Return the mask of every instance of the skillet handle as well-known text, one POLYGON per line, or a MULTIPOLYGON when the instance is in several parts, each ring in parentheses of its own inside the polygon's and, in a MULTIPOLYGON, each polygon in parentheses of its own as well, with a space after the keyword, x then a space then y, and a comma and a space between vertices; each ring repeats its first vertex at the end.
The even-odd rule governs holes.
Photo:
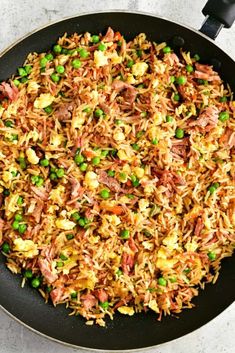
POLYGON ((208 36, 213 39, 215 39, 223 27, 227 28, 231 27, 235 19, 235 0, 208 0, 202 11, 205 16, 207 16, 200 30, 200 31, 208 36))

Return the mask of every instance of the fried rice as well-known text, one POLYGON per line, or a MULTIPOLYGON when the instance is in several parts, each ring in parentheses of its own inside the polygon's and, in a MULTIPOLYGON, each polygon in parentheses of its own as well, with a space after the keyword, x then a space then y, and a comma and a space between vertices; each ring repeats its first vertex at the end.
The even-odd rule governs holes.
POLYGON ((27 282, 39 290, 46 301, 51 300, 54 305, 64 303, 73 310, 70 314, 79 314, 87 320, 87 324, 96 323, 104 327, 106 315, 112 319, 115 312, 128 315, 153 310, 159 320, 164 315, 181 313, 182 309, 193 307, 192 300, 206 284, 217 280, 222 259, 231 256, 234 248, 235 202, 234 186, 235 166, 235 102, 231 91, 212 67, 201 63, 199 56, 182 50, 176 53, 165 43, 149 42, 143 33, 128 42, 120 33, 108 28, 106 35, 76 34, 64 35, 48 53, 30 53, 23 67, 18 69, 18 74, 0 85, 0 244, 9 270, 23 275, 22 286, 27 282))

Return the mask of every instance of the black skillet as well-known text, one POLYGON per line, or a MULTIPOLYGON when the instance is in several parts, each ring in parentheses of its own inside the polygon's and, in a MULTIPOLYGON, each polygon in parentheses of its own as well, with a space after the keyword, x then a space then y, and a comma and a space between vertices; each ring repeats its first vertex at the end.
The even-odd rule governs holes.
MULTIPOLYGON (((205 324, 219 314, 233 302, 235 297, 235 256, 223 261, 222 268, 218 282, 214 285, 207 285, 205 291, 201 291, 199 296, 192 301, 197 306, 193 309, 183 311, 178 318, 168 317, 158 322, 154 313, 140 314, 130 317, 115 315, 114 321, 108 321, 106 328, 85 325, 85 321, 81 317, 68 316, 69 311, 63 306, 54 307, 50 304, 46 304, 38 293, 27 285, 24 289, 20 288, 21 278, 10 273, 4 266, 4 259, 0 256, 0 303, 3 309, 28 327, 55 340, 78 347, 108 350, 117 350, 138 349, 157 345, 185 335, 205 324)), ((219 71, 224 80, 230 84, 231 88, 235 91, 235 62, 212 42, 206 35, 214 39, 222 27, 230 27, 235 19, 235 0, 209 0, 202 12, 208 17, 199 32, 170 21, 145 14, 122 12, 110 12, 89 14, 67 19, 50 25, 28 36, 3 53, 0 59, 0 81, 9 78, 23 62, 28 53, 35 51, 39 52, 48 50, 55 41, 65 32, 69 34, 88 31, 92 33, 105 32, 108 26, 121 32, 127 39, 131 39, 140 32, 146 32, 148 39, 158 42, 166 41, 177 51, 180 46, 193 53, 198 53, 204 63, 213 63, 215 69, 219 71)))

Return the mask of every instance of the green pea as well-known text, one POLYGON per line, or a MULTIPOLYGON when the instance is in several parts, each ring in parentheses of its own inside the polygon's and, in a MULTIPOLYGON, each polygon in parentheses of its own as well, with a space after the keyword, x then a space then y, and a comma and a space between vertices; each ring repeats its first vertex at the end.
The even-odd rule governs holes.
POLYGON ((97 43, 101 40, 100 39, 98 35, 92 35, 91 40, 92 42, 96 44, 97 43))
POLYGON ((175 132, 175 137, 179 139, 182 139, 184 136, 184 130, 180 128, 177 128, 175 132))
POLYGON ((55 68, 57 73, 62 74, 63 74, 65 70, 64 66, 61 65, 57 65, 59 66, 55 66, 57 67, 55 68))
POLYGON ((21 79, 21 83, 26 83, 28 80, 28 78, 26 77, 22 77, 21 79))
POLYGON ((208 252, 208 254, 207 254, 209 259, 212 261, 214 261, 216 258, 216 254, 213 252, 208 252))
POLYGON ((46 107, 45 106, 44 110, 47 114, 51 114, 53 110, 52 106, 50 105, 46 107))
POLYGON ((212 184, 208 189, 211 195, 212 194, 213 194, 219 186, 219 184, 220 183, 216 182, 212 184))
POLYGON ((102 152, 101 150, 101 155, 102 157, 106 157, 109 153, 109 151, 107 150, 103 150, 102 152))
POLYGON ((136 135, 136 136, 138 139, 142 137, 144 135, 145 131, 143 130, 141 131, 139 131, 136 135))
POLYGON ((26 269, 24 273, 24 277, 28 279, 31 279, 33 276, 32 270, 30 269, 26 269))
POLYGON ((184 76, 180 76, 176 78, 176 83, 179 85, 183 85, 187 82, 187 78, 184 76))
POLYGON ((220 102, 227 102, 227 98, 228 97, 224 96, 220 98, 220 102))
POLYGON ((45 57, 48 61, 52 61, 54 58, 53 54, 51 53, 49 53, 45 55, 45 57))
POLYGON ((37 288, 40 286, 41 282, 39 278, 33 278, 31 282, 31 286, 36 289, 37 288))
POLYGON ((167 284, 166 278, 165 280, 163 277, 159 277, 161 278, 158 278, 158 284, 162 286, 166 286, 167 284))
POLYGON ((110 169, 107 173, 109 177, 114 177, 115 175, 115 171, 111 170, 110 169))
POLYGON ((134 61, 132 60, 128 60, 127 65, 128 68, 130 68, 134 65, 134 61))
POLYGON ((74 221, 77 221, 81 218, 79 213, 78 212, 74 212, 71 216, 74 221))
POLYGON ((57 178, 57 176, 55 172, 51 172, 49 177, 50 177, 51 180, 56 180, 57 178))
POLYGON ((175 95, 174 93, 173 100, 175 101, 179 101, 180 99, 180 95, 176 93, 175 95))
POLYGON ((20 214, 16 214, 14 218, 16 222, 17 221, 19 222, 23 220, 23 216, 20 214))
POLYGON ((19 76, 23 77, 28 75, 27 74, 27 73, 25 69, 21 67, 19 68, 18 69, 19 76))
POLYGON ((177 280, 178 279, 174 276, 170 278, 169 277, 169 281, 172 283, 175 283, 177 280))
POLYGON ((20 224, 18 230, 20 234, 24 234, 27 229, 27 225, 25 224, 20 224))
POLYGON ((173 122, 173 118, 171 116, 167 115, 166 118, 166 122, 173 122))
POLYGON ((71 234, 67 234, 66 236, 67 240, 71 240, 75 237, 74 236, 71 232, 71 234))
POLYGON ((92 165, 96 166, 100 164, 100 157, 96 156, 97 157, 93 157, 91 161, 92 165))
POLYGON ((130 233, 128 229, 123 229, 122 231, 121 229, 120 236, 122 239, 128 239, 130 237, 130 233))
POLYGON ((229 112, 225 111, 221 112, 220 112, 219 116, 219 120, 222 122, 224 122, 228 120, 229 118, 229 112))
POLYGON ((170 82, 173 83, 175 82, 175 76, 170 76, 170 82))
POLYGON ((77 297, 78 293, 75 291, 70 294, 70 295, 72 299, 77 299, 77 297))
POLYGON ((78 224, 82 227, 84 227, 86 224, 86 220, 85 222, 84 218, 80 218, 78 221, 78 224))
POLYGON ((39 176, 37 181, 35 183, 37 187, 41 187, 44 183, 44 179, 40 176, 39 176))
POLYGON ((57 267, 63 267, 64 265, 63 261, 57 261, 56 264, 57 267))
POLYGON ((127 194, 126 196, 130 199, 134 199, 136 197, 132 194, 127 194))
POLYGON ((110 193, 108 189, 104 189, 100 191, 100 196, 104 199, 108 199, 110 197, 110 193))
POLYGON ((16 87, 18 87, 20 83, 21 82, 17 79, 14 79, 13 82, 16 87))
POLYGON ((50 76, 53 82, 58 83, 60 80, 60 76, 55 73, 52 73, 51 76, 50 76))
POLYGON ((87 58, 89 55, 89 53, 86 49, 82 48, 78 50, 79 54, 81 58, 87 58))
POLYGON ((140 147, 137 143, 135 143, 131 145, 134 150, 137 151, 141 148, 140 147))
POLYGON ((5 196, 9 196, 10 194, 10 193, 9 189, 4 189, 3 194, 5 196))
POLYGON ((47 159, 43 159, 40 161, 40 165, 44 167, 48 167, 49 165, 49 160, 47 159))
POLYGON ((157 145, 159 141, 157 140, 159 139, 156 138, 152 139, 151 143, 154 145, 157 145))
POLYGON ((9 254, 10 252, 10 247, 9 243, 5 242, 2 244, 2 250, 5 254, 9 254))
POLYGON ((68 257, 61 253, 60 255, 60 259, 64 261, 68 260, 68 257))
POLYGON ((47 58, 44 56, 44 58, 41 58, 39 64, 40 62, 40 67, 44 68, 44 66, 45 68, 48 62, 47 58))
POLYGON ((19 164, 22 170, 24 170, 28 167, 27 166, 25 158, 21 157, 19 159, 19 164))
POLYGON ((87 113, 91 113, 92 110, 89 106, 85 108, 84 107, 83 112, 87 113))
POLYGON ((35 183, 39 180, 39 176, 35 175, 33 175, 32 177, 31 175, 31 180, 33 184, 37 184, 35 183))
POLYGON ((99 304, 102 309, 107 310, 109 308, 109 304, 106 300, 105 302, 100 302, 99 304))
POLYGON ((195 54, 194 57, 195 61, 199 61, 200 60, 200 56, 197 54, 195 54))
POLYGON ((119 268, 116 272, 116 274, 119 278, 123 273, 124 272, 120 269, 119 268))
POLYGON ((72 67, 76 69, 79 69, 81 66, 81 61, 78 59, 74 59, 72 62, 72 67))
POLYGON ((56 174, 58 178, 62 178, 64 176, 65 172, 63 168, 58 168, 60 169, 56 170, 56 174))
POLYGON ((15 230, 17 230, 19 227, 19 221, 15 220, 12 224, 12 228, 15 230))
POLYGON ((186 70, 188 73, 192 73, 194 70, 193 66, 188 64, 187 66, 186 64, 186 70))
POLYGON ((69 54, 69 50, 66 48, 62 48, 61 53, 61 54, 68 55, 69 54))
POLYGON ((170 53, 171 51, 171 50, 170 46, 165 46, 162 50, 164 54, 170 53))
POLYGON ((86 171, 86 170, 88 166, 88 164, 86 163, 81 163, 79 167, 81 171, 84 171, 82 172, 86 171))
POLYGON ((17 205, 22 205, 24 201, 23 198, 24 197, 19 196, 17 201, 17 205))
POLYGON ((79 154, 76 154, 74 158, 75 163, 79 165, 80 164, 83 162, 84 162, 85 158, 84 159, 83 155, 79 154))
POLYGON ((30 65, 26 65, 25 67, 24 65, 24 70, 25 70, 27 74, 31 74, 30 73, 32 70, 32 66, 30 65))
POLYGON ((115 119, 115 124, 119 126, 123 123, 122 120, 118 119, 116 121, 115 119))
POLYGON ((13 122, 10 120, 6 120, 4 123, 5 126, 8 127, 13 127, 13 122))
POLYGON ((62 47, 58 44, 53 46, 53 50, 56 54, 60 54, 62 50, 62 47))
POLYGON ((134 187, 138 187, 140 183, 138 178, 134 175, 131 175, 131 178, 132 184, 134 187))
POLYGON ((101 109, 96 109, 95 112, 95 116, 99 118, 103 116, 104 114, 103 110, 101 109))
POLYGON ((107 50, 106 49, 106 45, 104 43, 100 43, 98 46, 98 50, 103 51, 107 50))

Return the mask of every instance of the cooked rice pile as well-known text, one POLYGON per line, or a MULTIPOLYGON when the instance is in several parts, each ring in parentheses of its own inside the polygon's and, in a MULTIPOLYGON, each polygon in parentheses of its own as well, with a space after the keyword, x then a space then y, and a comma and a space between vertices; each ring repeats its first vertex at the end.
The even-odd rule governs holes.
POLYGON ((7 260, 7 266, 13 273, 23 273, 23 284, 28 281, 39 290, 46 300, 51 299, 54 305, 64 303, 86 319, 88 324, 105 325, 104 319, 107 314, 112 318, 115 311, 129 315, 151 309, 161 317, 193 306, 191 300, 206 283, 216 281, 222 258, 232 255, 234 246, 235 204, 234 184, 235 168, 235 102, 230 91, 212 67, 199 63, 197 55, 191 58, 190 53, 182 52, 177 56, 166 43, 157 44, 148 41, 143 33, 130 42, 126 42, 122 35, 109 28, 105 36, 77 35, 61 37, 51 53, 30 53, 24 67, 19 69, 19 75, 0 85, 0 135, 0 180, 1 196, 0 243, 7 260))

